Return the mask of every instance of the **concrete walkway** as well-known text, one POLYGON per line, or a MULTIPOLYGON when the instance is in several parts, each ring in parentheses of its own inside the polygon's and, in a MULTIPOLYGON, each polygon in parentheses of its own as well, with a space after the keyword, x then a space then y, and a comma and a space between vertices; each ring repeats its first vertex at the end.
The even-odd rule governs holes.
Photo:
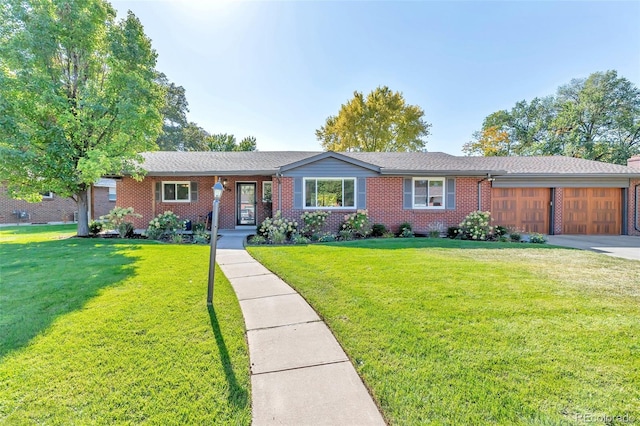
POLYGON ((611 236, 568 235, 554 235, 548 237, 548 244, 594 251, 614 257, 618 257, 635 260, 640 260, 640 237, 623 235, 611 236))
POLYGON ((371 397, 348 358, 328 328, 315 312, 297 292, 251 257, 243 247, 248 231, 220 231, 216 261, 234 288, 244 316, 250 355, 251 373, 253 425, 385 425, 384 421, 371 397))

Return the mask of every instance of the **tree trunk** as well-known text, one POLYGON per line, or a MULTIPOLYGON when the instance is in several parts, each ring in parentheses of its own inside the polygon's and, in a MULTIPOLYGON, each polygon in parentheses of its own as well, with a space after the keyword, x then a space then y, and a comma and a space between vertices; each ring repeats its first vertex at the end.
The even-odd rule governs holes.
POLYGON ((85 189, 80 191, 76 194, 77 198, 78 217, 77 230, 77 236, 82 237, 86 237, 89 235, 88 220, 88 191, 85 189))

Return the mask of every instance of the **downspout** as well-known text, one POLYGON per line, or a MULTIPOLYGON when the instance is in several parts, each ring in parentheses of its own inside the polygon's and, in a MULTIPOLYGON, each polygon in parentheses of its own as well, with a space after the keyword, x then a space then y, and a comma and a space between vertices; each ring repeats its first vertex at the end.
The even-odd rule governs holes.
MULTIPOLYGON (((277 172, 276 173, 276 177, 278 184, 278 211, 282 211, 282 194, 281 179, 282 175, 279 171, 277 172)), ((273 216, 273 212, 272 210, 272 214, 273 216)))
POLYGON ((634 217, 634 229, 639 232, 640 232, 640 219, 638 216, 638 202, 640 191, 639 193, 640 184, 636 184, 635 186, 635 190, 634 217))
POLYGON ((496 179, 492 177, 490 173, 489 172, 486 177, 477 182, 478 200, 478 206, 477 210, 482 212, 482 203, 481 190, 481 186, 483 181, 493 182, 496 179))
POLYGON ((550 195, 549 218, 549 230, 548 228, 549 235, 555 235, 555 206, 556 192, 556 188, 550 188, 550 195))

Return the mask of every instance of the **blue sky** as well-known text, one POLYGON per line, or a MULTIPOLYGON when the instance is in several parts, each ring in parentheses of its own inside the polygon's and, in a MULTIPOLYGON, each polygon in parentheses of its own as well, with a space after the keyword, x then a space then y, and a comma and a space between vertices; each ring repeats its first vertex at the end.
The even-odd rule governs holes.
POLYGON ((517 101, 553 94, 559 86, 597 71, 614 70, 640 87, 640 1, 617 2, 541 1, 444 2, 426 1, 296 1, 115 1, 111 2, 122 17, 129 8, 140 19, 158 54, 158 67, 172 82, 185 88, 190 110, 188 117, 211 133, 233 133, 238 138, 255 135, 259 150, 322 150, 314 132, 359 90, 366 94, 382 84, 402 93, 408 103, 421 106, 426 121, 432 124, 426 150, 461 155, 461 148, 480 127, 484 118, 494 111, 511 108, 517 101))

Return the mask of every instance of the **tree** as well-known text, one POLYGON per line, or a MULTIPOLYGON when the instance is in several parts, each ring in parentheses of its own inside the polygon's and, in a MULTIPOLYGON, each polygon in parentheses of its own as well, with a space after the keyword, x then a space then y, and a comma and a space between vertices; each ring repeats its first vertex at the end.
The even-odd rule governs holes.
POLYGON ((316 131, 316 136, 325 150, 341 151, 420 151, 425 148, 426 138, 429 134, 431 125, 423 120, 424 112, 419 106, 407 105, 401 93, 391 91, 386 85, 377 88, 365 97, 359 92, 355 91, 353 99, 342 105, 337 116, 331 116, 327 118, 325 125, 316 131))
POLYGON ((189 124, 187 120, 186 114, 189 110, 184 88, 169 81, 164 73, 160 73, 156 81, 165 88, 165 104, 162 110, 163 120, 162 132, 156 142, 160 150, 171 151, 184 149, 183 131, 189 124))
POLYGON ((0 6, 0 157, 0 177, 12 196, 32 201, 39 201, 41 192, 50 191, 75 198, 78 206, 78 236, 88 236, 88 188, 101 176, 126 170, 137 176, 142 172, 136 166, 139 152, 153 149, 162 125, 161 109, 164 101, 163 89, 156 81, 156 56, 139 20, 130 12, 118 23, 112 5, 103 0, 50 1, 24 0, 5 0, 0 6))
POLYGON ((256 138, 252 136, 245 137, 238 145, 235 135, 229 134, 219 134, 209 135, 205 130, 198 128, 202 131, 199 135, 190 140, 186 150, 193 151, 256 151, 256 138))
POLYGON ((624 164, 629 157, 640 152, 640 91, 630 82, 613 71, 592 73, 587 79, 574 79, 567 85, 559 87, 555 96, 536 98, 529 103, 525 101, 518 102, 510 111, 499 111, 488 116, 483 123, 482 129, 474 134, 474 140, 464 145, 463 151, 469 155, 564 155, 608 162, 624 164), (509 146, 508 150, 493 150, 494 145, 499 142, 504 146, 509 146), (495 118, 499 117, 499 129, 493 129, 495 118))

